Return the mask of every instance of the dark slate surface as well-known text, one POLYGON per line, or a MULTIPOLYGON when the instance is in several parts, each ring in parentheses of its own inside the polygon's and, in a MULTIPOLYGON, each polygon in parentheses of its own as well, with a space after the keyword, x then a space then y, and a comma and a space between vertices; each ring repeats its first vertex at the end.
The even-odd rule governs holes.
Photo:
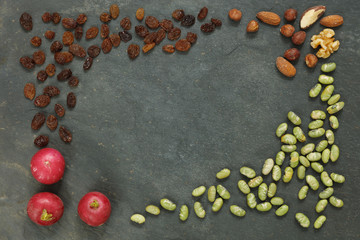
MULTIPOLYGON (((205 5, 209 8, 208 18, 217 17, 223 20, 222 28, 206 36, 199 31, 200 21, 188 29, 182 28, 182 37, 188 31, 195 31, 199 36, 198 43, 187 53, 164 54, 159 46, 146 55, 142 54, 134 61, 129 60, 126 53, 128 43, 123 43, 109 54, 102 54, 95 60, 91 71, 83 73, 82 60, 76 59, 69 66, 80 79, 80 85, 74 90, 53 77, 42 83, 36 81, 36 73, 54 60, 49 50, 50 42, 43 38, 41 49, 47 52, 46 64, 30 72, 19 65, 19 57, 32 54, 35 49, 28 42, 33 35, 41 36, 48 29, 57 31, 55 39, 60 40, 64 29, 62 25, 42 24, 41 15, 46 11, 59 11, 63 17, 75 17, 80 13, 86 13, 89 19, 84 28, 94 25, 101 26, 98 17, 113 1, 52 1, 0 0, 0 79, 0 239, 193 239, 359 239, 359 132, 359 77, 360 37, 358 11, 360 2, 352 1, 236 1, 135 1, 125 0, 120 3, 120 18, 110 23, 111 33, 120 31, 119 22, 122 17, 130 16, 134 26, 138 24, 134 17, 137 7, 144 7, 147 15, 154 15, 160 19, 169 18, 174 9, 183 8, 186 13, 195 14, 205 5), (293 110, 302 117, 304 130, 310 121, 309 113, 315 109, 325 109, 327 105, 316 99, 308 99, 308 90, 316 83, 321 63, 335 61, 339 66, 334 74, 336 91, 346 103, 344 111, 338 114, 341 126, 336 132, 336 142, 342 151, 338 162, 326 164, 326 171, 342 173, 347 177, 344 185, 335 184, 335 195, 343 199, 346 205, 340 210, 329 205, 324 213, 328 219, 322 230, 316 231, 312 228, 305 230, 299 227, 294 218, 296 212, 303 212, 309 216, 312 224, 317 216, 314 210, 318 192, 310 191, 305 201, 297 201, 297 191, 304 183, 295 177, 290 184, 278 183, 278 195, 284 197, 291 210, 284 218, 275 217, 274 210, 264 214, 248 208, 243 194, 237 189, 236 184, 241 177, 238 170, 243 164, 252 167, 259 173, 264 160, 275 155, 281 146, 274 133, 278 124, 286 120, 287 111, 293 110), (307 31, 308 37, 301 49, 302 57, 296 64, 298 72, 294 79, 285 79, 275 68, 275 59, 293 44, 279 35, 279 28, 260 24, 260 31, 255 34, 245 34, 246 24, 261 10, 273 10, 281 15, 290 6, 301 12, 308 7, 322 3, 327 5, 327 14, 342 14, 346 23, 336 30, 336 37, 341 43, 339 51, 327 60, 321 60, 314 70, 307 69, 302 58, 313 49, 309 46, 310 36, 324 28, 318 23, 307 31), (69 145, 62 143, 56 131, 51 133, 45 126, 38 132, 31 131, 30 122, 37 109, 23 97, 23 87, 26 82, 34 82, 39 93, 45 85, 54 84, 62 90, 61 96, 54 98, 44 112, 51 113, 55 102, 65 103, 66 92, 73 91, 78 95, 78 104, 74 110, 69 110, 59 123, 73 130, 73 142, 69 145), (51 141, 49 146, 57 149, 64 155, 67 165, 63 180, 53 186, 44 186, 35 181, 30 172, 29 165, 31 157, 37 150, 31 141, 40 133, 49 134, 51 141), (204 220, 199 220, 193 212, 191 190, 201 184, 208 186, 218 183, 214 174, 225 166, 233 170, 230 178, 222 183, 232 192, 232 197, 218 214, 211 213, 211 206, 204 196, 201 200, 208 214, 204 220), (26 215, 26 205, 30 197, 40 191, 50 191, 60 195, 65 205, 64 217, 56 224, 49 227, 40 227, 31 222, 26 215), (111 218, 104 226, 96 228, 88 227, 77 216, 77 203, 84 194, 95 190, 103 192, 110 198, 113 209, 111 218), (177 213, 162 212, 158 217, 148 216, 144 226, 136 226, 130 222, 130 216, 137 212, 143 213, 147 204, 157 204, 162 197, 168 197, 180 205, 185 203, 190 205, 191 213, 187 222, 181 223, 177 213), (34 29, 26 34, 19 25, 18 18, 25 10, 33 16, 34 29), (226 12, 234 6, 243 10, 243 19, 239 24, 230 22, 226 12), (247 214, 242 220, 232 216, 228 209, 232 203, 246 208, 247 214)), ((92 41, 81 40, 80 45, 87 46, 101 41, 99 37, 92 41)), ((141 44, 141 40, 134 35, 134 42, 141 44)), ((57 72, 64 67, 57 66, 57 72)), ((298 19, 295 24, 298 29, 298 19)))

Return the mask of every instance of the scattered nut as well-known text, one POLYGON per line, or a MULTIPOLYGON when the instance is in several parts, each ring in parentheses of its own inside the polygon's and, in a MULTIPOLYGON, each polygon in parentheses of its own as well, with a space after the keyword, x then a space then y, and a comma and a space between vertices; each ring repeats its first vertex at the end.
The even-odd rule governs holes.
POLYGON ((296 19, 297 15, 297 10, 290 8, 291 9, 287 9, 284 13, 284 17, 286 20, 290 22, 290 21, 294 21, 296 19))
POLYGON ((318 59, 314 54, 307 54, 305 58, 305 62, 306 64, 309 68, 313 68, 317 65, 318 59))
POLYGON ((304 31, 299 31, 293 34, 295 35, 292 36, 292 40, 293 44, 298 45, 299 45, 303 44, 306 38, 306 32, 304 31))
POLYGON ((262 12, 258 12, 256 16, 258 19, 267 24, 275 26, 279 25, 281 21, 280 16, 275 13, 266 11, 260 11, 262 12))
POLYGON ((248 24, 246 30, 248 32, 257 32, 259 28, 259 25, 257 21, 253 20, 251 20, 248 24))
POLYGON ((231 9, 228 14, 230 19, 234 21, 240 21, 242 17, 242 12, 240 10, 236 9, 231 9))
POLYGON ((325 17, 320 20, 320 24, 326 27, 337 27, 342 25, 343 23, 343 17, 339 15, 330 15, 325 17))
POLYGON ((284 54, 284 56, 287 60, 292 61, 293 61, 297 60, 300 56, 300 51, 296 48, 292 48, 287 50, 286 50, 284 54))
POLYGON ((287 24, 283 25, 280 29, 280 33, 284 36, 287 37, 291 37, 294 33, 295 32, 295 28, 293 26, 289 24, 287 24))
POLYGON ((309 8, 303 12, 303 13, 300 20, 300 28, 302 29, 306 29, 310 27, 312 25, 325 13, 326 7, 321 5, 320 6, 316 6, 309 8))
POLYGON ((276 61, 276 65, 278 69, 284 76, 288 77, 292 77, 296 75, 296 68, 288 61, 284 58, 282 57, 278 57, 276 61))
POLYGON ((317 58, 328 58, 333 52, 338 50, 340 44, 339 40, 333 41, 335 40, 333 37, 335 34, 334 30, 330 29, 323 29, 325 30, 321 31, 319 35, 314 35, 312 36, 311 41, 312 41, 310 45, 315 49, 319 46, 322 46, 316 54, 317 58))

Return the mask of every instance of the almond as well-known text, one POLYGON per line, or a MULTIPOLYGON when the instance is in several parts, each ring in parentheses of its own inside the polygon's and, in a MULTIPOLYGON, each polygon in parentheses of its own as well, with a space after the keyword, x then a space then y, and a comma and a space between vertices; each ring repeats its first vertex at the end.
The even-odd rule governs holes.
POLYGON ((343 17, 339 15, 330 15, 325 17, 320 20, 320 24, 326 27, 337 27, 343 24, 343 17))
POLYGON ((317 6, 316 6, 309 8, 303 12, 303 13, 300 19, 300 28, 302 29, 306 29, 310 27, 312 25, 325 13, 326 7, 321 5, 317 6))
POLYGON ((288 61, 286 59, 282 57, 278 57, 276 60, 276 65, 278 69, 283 75, 287 77, 291 77, 295 76, 296 72, 296 68, 288 61))
POLYGON ((275 26, 279 25, 281 21, 280 16, 273 12, 263 11, 259 12, 258 12, 256 16, 258 19, 267 24, 275 26))

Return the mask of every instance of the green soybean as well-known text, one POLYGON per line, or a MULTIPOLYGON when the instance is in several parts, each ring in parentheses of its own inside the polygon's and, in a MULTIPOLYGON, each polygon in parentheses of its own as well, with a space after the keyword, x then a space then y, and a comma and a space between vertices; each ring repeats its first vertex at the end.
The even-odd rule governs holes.
POLYGON ((328 107, 327 110, 329 114, 334 114, 342 110, 345 105, 345 103, 343 102, 338 102, 328 107))
POLYGON ((309 97, 313 98, 317 97, 320 93, 322 88, 322 85, 319 83, 318 83, 312 87, 309 91, 309 97))
POLYGON ((323 199, 327 199, 327 198, 331 197, 334 192, 334 189, 331 187, 329 187, 323 190, 323 191, 319 193, 319 198, 323 199))
POLYGON ((334 87, 333 85, 329 85, 327 86, 326 86, 321 94, 320 98, 321 98, 322 101, 328 101, 332 95, 334 91, 334 87))
POLYGON ((310 166, 310 162, 309 161, 306 157, 302 156, 300 156, 299 159, 300 163, 305 167, 306 167, 306 168, 310 166))
POLYGON ((176 204, 171 201, 171 200, 165 198, 160 200, 160 205, 165 209, 169 211, 174 211, 176 208, 176 204))
POLYGON ((321 158, 321 153, 315 152, 311 152, 313 153, 310 153, 307 155, 306 156, 308 160, 312 162, 317 161, 319 161, 321 158))
POLYGON ((284 171, 283 182, 286 183, 290 182, 292 178, 293 174, 293 168, 289 167, 286 167, 284 171))
POLYGON ((341 199, 334 196, 331 196, 329 199, 330 204, 335 207, 339 208, 343 207, 344 204, 342 200, 341 199))
POLYGON ((301 148, 301 153, 302 155, 306 155, 312 152, 315 148, 315 144, 313 143, 309 143, 307 144, 301 148))
POLYGON ((318 173, 319 173, 323 172, 324 168, 323 165, 319 164, 321 163, 316 162, 312 162, 311 164, 311 168, 318 173))
POLYGON ((308 126, 308 128, 312 130, 315 129, 319 128, 323 126, 323 121, 321 120, 315 120, 311 122, 310 122, 308 126))
POLYGON ((299 200, 302 200, 306 198, 309 188, 307 185, 303 185, 305 186, 301 187, 298 193, 298 196, 299 200))
POLYGON ((212 210, 213 212, 217 212, 222 208, 223 204, 223 199, 221 198, 217 198, 214 202, 212 206, 212 210))
POLYGON ((311 175, 307 175, 306 177, 306 181, 312 190, 316 191, 319 187, 319 183, 318 181, 315 177, 311 175))
POLYGON ((345 181, 345 177, 342 175, 335 173, 331 173, 330 176, 333 181, 337 183, 344 183, 345 181))
POLYGON ((326 186, 329 187, 333 186, 333 182, 329 175, 326 171, 323 171, 320 176, 321 178, 322 183, 326 186))
POLYGON ((160 213, 160 208, 154 205, 149 205, 145 208, 146 212, 147 212, 154 215, 159 215, 160 213))
POLYGON ((336 63, 332 62, 330 63, 326 63, 321 66, 321 71, 329 73, 327 72, 331 72, 335 70, 336 68, 336 63))
POLYGON ((325 133, 325 129, 323 128, 317 128, 319 129, 315 129, 308 132, 308 135, 312 138, 318 138, 324 135, 325 133))
POLYGON ((279 216, 283 216, 287 213, 289 209, 288 205, 282 205, 282 206, 278 208, 275 212, 276 215, 279 216))
POLYGON ((333 144, 330 151, 330 159, 332 162, 336 162, 338 160, 340 152, 339 147, 337 145, 333 144))
POLYGON ((312 119, 317 120, 325 120, 326 118, 326 113, 324 111, 320 110, 313 110, 310 115, 312 119))
POLYGON ((279 197, 273 197, 270 201, 271 204, 277 206, 279 206, 283 204, 284 202, 283 198, 279 197))
POLYGON ((299 162, 299 153, 295 151, 291 153, 290 156, 290 167, 295 168, 298 166, 299 162))
POLYGON ((300 165, 297 170, 297 175, 298 179, 302 180, 303 179, 305 178, 306 170, 306 168, 302 165, 300 165))
POLYGON ((192 191, 192 196, 197 197, 198 197, 204 194, 206 190, 206 187, 204 186, 200 186, 196 188, 192 191))
POLYGON ((295 125, 300 125, 301 123, 301 118, 295 113, 291 111, 289 112, 288 113, 288 119, 295 125))
POLYGON ((339 95, 341 94, 336 94, 334 95, 329 99, 327 103, 329 104, 327 105, 332 105, 338 102, 339 101, 341 96, 339 95))
POLYGON ((245 176, 249 178, 254 178, 256 176, 256 172, 251 168, 247 167, 244 167, 240 168, 240 173, 245 176))
POLYGON ((220 196, 221 197, 224 199, 230 199, 230 193, 225 187, 220 184, 218 185, 217 186, 217 192, 220 196))
POLYGON ((282 165, 285 158, 285 153, 283 151, 279 151, 276 155, 275 161, 277 165, 281 166, 282 165))
POLYGON ((326 207, 328 203, 328 200, 324 199, 321 200, 320 199, 316 205, 315 209, 317 213, 320 213, 325 210, 326 207))
POLYGON ((225 168, 223 169, 216 174, 216 178, 219 179, 224 179, 230 176, 231 171, 229 169, 225 168))
POLYGON ((272 179, 275 181, 279 181, 281 179, 281 175, 282 175, 280 166, 276 165, 275 165, 272 170, 272 179))
POLYGON ((209 186, 208 193, 208 199, 210 202, 214 202, 216 197, 216 188, 215 186, 211 186, 210 188, 209 186))
POLYGON ((262 174, 264 175, 268 175, 271 172, 274 165, 274 160, 271 158, 269 158, 265 160, 264 163, 262 170, 262 174))
POLYGON ((297 143, 297 140, 295 136, 291 134, 286 134, 281 137, 281 141, 282 143, 292 145, 297 143))
POLYGON ((201 203, 199 202, 195 202, 194 205, 194 211, 197 216, 197 217, 202 218, 204 218, 206 214, 206 212, 203 207, 201 203))
POLYGON ((300 225, 301 226, 304 228, 308 228, 310 225, 310 221, 309 219, 305 214, 301 213, 296 213, 295 217, 296 219, 300 225))
POLYGON ((322 154, 321 158, 323 163, 325 164, 329 162, 330 156, 330 149, 326 148, 328 149, 325 149, 322 153, 322 154))
POLYGON ((246 211, 240 207, 236 205, 231 205, 230 208, 230 212, 234 215, 240 217, 242 217, 246 215, 246 211))
POLYGON ((326 74, 321 74, 318 79, 318 81, 322 84, 329 85, 327 84, 332 84, 334 82, 334 78, 332 76, 324 75, 326 74))
POLYGON ((328 129, 330 130, 326 130, 326 137, 328 141, 328 142, 331 146, 333 144, 335 140, 335 136, 332 130, 328 129))
POLYGON ((263 183, 259 185, 258 192, 258 196, 261 201, 265 201, 267 197, 268 187, 266 183, 263 183))
POLYGON ((246 194, 250 193, 250 189, 247 183, 243 180, 239 180, 238 183, 238 187, 241 192, 245 194, 246 194))
POLYGON ((268 189, 268 197, 270 198, 274 197, 277 191, 277 185, 274 183, 270 183, 268 189))
POLYGON ((272 207, 271 203, 268 202, 264 202, 256 205, 256 209, 259 211, 264 212, 270 211, 272 207))
POLYGON ((296 138, 299 142, 304 142, 306 141, 306 137, 303 131, 300 127, 297 126, 293 128, 293 133, 296 138))
POLYGON ((132 221, 139 224, 143 224, 145 221, 145 217, 143 215, 139 214, 133 214, 130 219, 132 220, 130 221, 132 221))
POLYGON ((180 220, 182 221, 186 221, 188 217, 189 213, 189 209, 188 209, 187 205, 182 205, 180 209, 179 216, 180 220))
POLYGON ((328 145, 328 141, 327 140, 323 140, 321 141, 316 145, 316 149, 314 149, 318 152, 321 152, 326 149, 328 145))
POLYGON ((326 220, 326 216, 322 215, 320 216, 315 220, 314 224, 314 228, 316 229, 320 229, 325 222, 326 220))
POLYGON ((281 148, 282 151, 288 153, 290 153, 296 150, 297 148, 297 146, 295 145, 282 145, 281 148))
POLYGON ((339 122, 336 116, 332 115, 329 119, 330 125, 333 129, 338 129, 339 125, 339 122))
POLYGON ((248 184, 249 187, 252 188, 258 187, 263 181, 263 180, 262 176, 258 176, 254 178, 249 181, 248 184))
POLYGON ((247 204, 251 209, 252 207, 252 209, 256 207, 257 204, 255 195, 253 193, 249 193, 247 196, 247 204))
POLYGON ((282 123, 277 127, 276 131, 276 135, 277 137, 281 137, 286 132, 288 128, 288 124, 286 123, 282 123))

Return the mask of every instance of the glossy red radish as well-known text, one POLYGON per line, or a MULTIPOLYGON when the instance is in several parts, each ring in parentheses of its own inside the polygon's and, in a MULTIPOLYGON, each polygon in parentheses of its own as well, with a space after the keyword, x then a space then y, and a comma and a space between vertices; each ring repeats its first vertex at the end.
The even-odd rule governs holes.
POLYGON ((80 218, 86 223, 91 226, 99 226, 105 223, 109 217, 111 212, 111 205, 109 199, 103 194, 99 192, 89 192, 83 196, 78 205, 78 213, 80 218))
POLYGON ((51 225, 55 223, 62 218, 64 207, 62 200, 56 195, 52 193, 48 192, 42 192, 34 195, 29 201, 27 207, 27 213, 30 219, 37 224, 45 226, 51 225))
POLYGON ((60 152, 55 149, 51 148, 45 148, 40 150, 32 157, 31 162, 31 171, 35 179, 41 183, 46 184, 53 184, 59 181, 63 177, 65 166, 65 162, 63 157, 60 152))

